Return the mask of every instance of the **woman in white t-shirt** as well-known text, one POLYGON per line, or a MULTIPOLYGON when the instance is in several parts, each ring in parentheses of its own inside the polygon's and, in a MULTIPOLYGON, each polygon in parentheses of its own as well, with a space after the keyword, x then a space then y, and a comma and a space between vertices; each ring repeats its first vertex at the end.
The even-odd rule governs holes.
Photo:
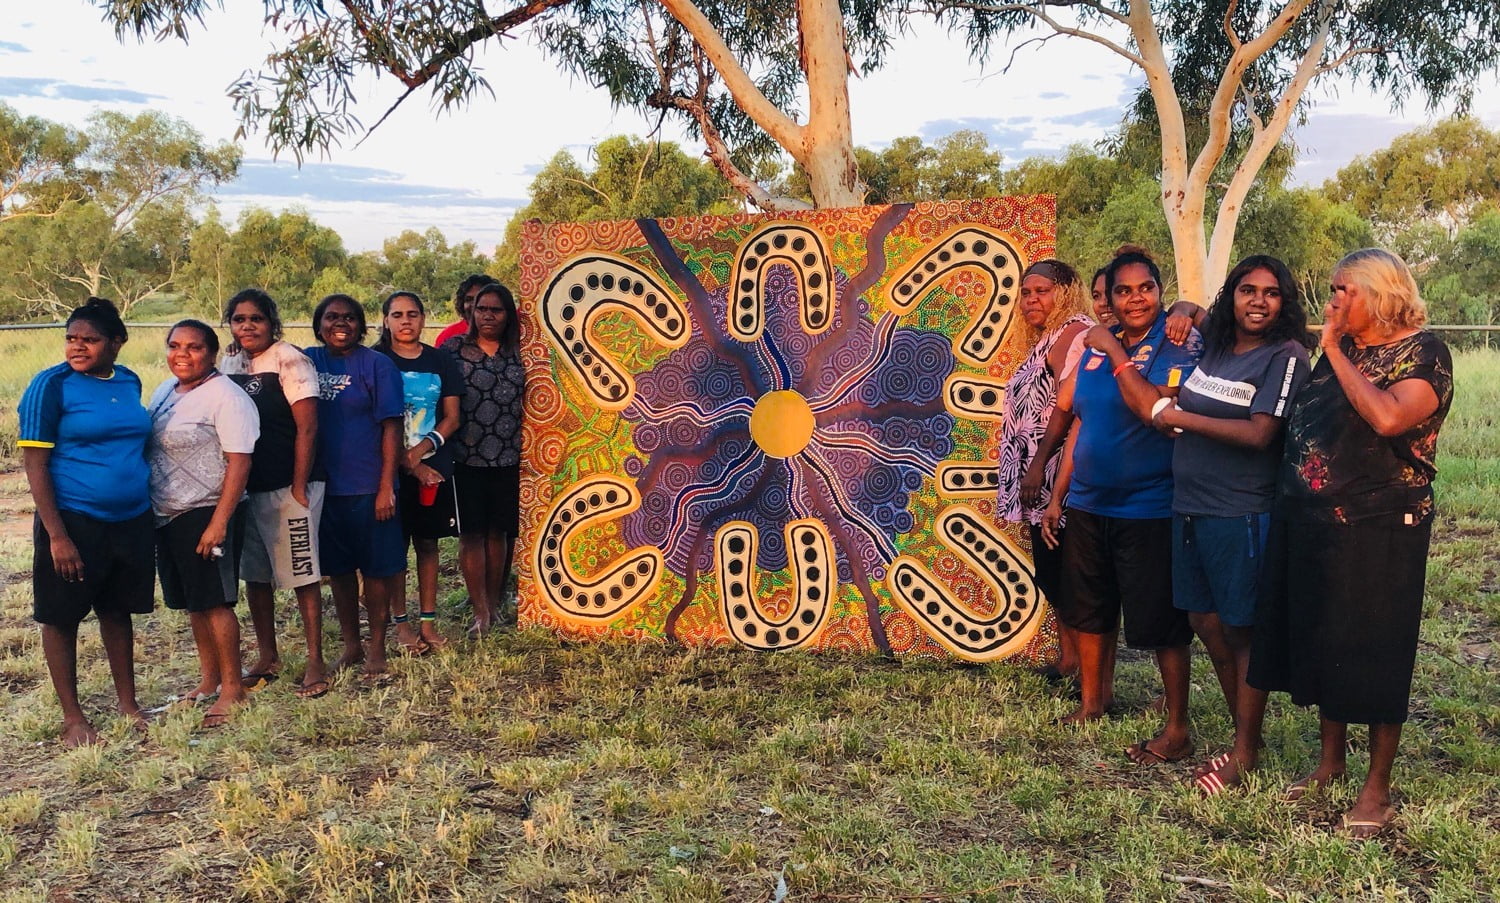
POLYGON ((173 326, 166 337, 167 363, 173 376, 156 389, 147 407, 153 424, 148 456, 152 508, 155 515, 158 573, 166 606, 187 611, 200 661, 201 683, 186 697, 197 702, 217 697, 205 714, 203 727, 221 726, 247 697, 241 676, 239 624, 233 608, 237 598, 238 526, 234 515, 245 492, 254 445, 259 435, 258 410, 245 392, 214 367, 220 343, 211 326, 196 320, 183 320, 173 326))

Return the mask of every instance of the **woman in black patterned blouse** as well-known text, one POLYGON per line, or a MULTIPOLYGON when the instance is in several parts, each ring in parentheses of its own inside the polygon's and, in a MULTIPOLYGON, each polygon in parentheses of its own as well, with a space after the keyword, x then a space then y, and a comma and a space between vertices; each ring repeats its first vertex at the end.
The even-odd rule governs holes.
POLYGON ((1431 532, 1437 436, 1452 401, 1452 357, 1441 339, 1421 328, 1427 315, 1412 275, 1400 257, 1378 248, 1348 254, 1336 267, 1320 341, 1322 354, 1291 410, 1256 619, 1248 682, 1259 689, 1289 691, 1295 704, 1319 706, 1321 755, 1317 769, 1287 790, 1290 799, 1344 777, 1348 723, 1370 725, 1370 764, 1363 788, 1344 818, 1345 831, 1359 840, 1377 835, 1392 818, 1391 771, 1408 708, 1423 602, 1425 572, 1431 532))
POLYGON ((464 378, 465 391, 461 401, 461 425, 454 437, 454 486, 458 499, 460 567, 475 612, 471 634, 477 636, 494 627, 501 612, 502 595, 509 576, 519 518, 519 477, 525 372, 519 356, 519 323, 512 294, 502 284, 485 285, 468 310, 468 333, 449 339, 441 348, 454 355, 464 378))

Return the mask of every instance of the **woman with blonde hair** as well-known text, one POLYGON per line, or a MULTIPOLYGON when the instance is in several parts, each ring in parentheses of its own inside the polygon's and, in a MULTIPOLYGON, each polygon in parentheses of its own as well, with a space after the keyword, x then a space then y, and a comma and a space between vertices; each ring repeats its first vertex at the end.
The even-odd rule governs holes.
MULTIPOLYGON (((1036 583, 1048 600, 1057 600, 1060 561, 1058 551, 1044 542, 1039 529, 1055 479, 1061 443, 1055 435, 1047 441, 1047 428, 1057 402, 1059 386, 1071 373, 1084 347, 1078 340, 1094 322, 1086 314, 1090 304, 1078 272, 1063 261, 1048 259, 1032 263, 1023 274, 1020 291, 1021 317, 1034 338, 1030 352, 1006 385, 1000 447, 997 517, 1008 522, 1027 524, 1030 535, 1036 583)), ((1066 628, 1059 624, 1060 658, 1053 675, 1067 674, 1077 669, 1076 645, 1066 628)))
MULTIPOLYGON (((1264 691, 1290 691, 1295 704, 1319 706, 1321 755, 1316 769, 1287 790, 1291 800, 1344 776, 1348 723, 1370 725, 1370 764, 1362 790, 1344 817, 1344 829, 1356 840, 1378 835, 1392 819, 1391 772, 1408 706, 1421 618, 1434 503, 1432 490, 1438 435, 1453 398, 1452 358, 1444 342, 1422 327, 1427 314, 1410 271, 1400 257, 1381 249, 1364 249, 1347 255, 1335 268, 1320 340, 1322 354, 1290 412, 1251 654, 1249 684, 1264 691)), ((1243 745, 1259 743, 1258 721, 1243 745)))

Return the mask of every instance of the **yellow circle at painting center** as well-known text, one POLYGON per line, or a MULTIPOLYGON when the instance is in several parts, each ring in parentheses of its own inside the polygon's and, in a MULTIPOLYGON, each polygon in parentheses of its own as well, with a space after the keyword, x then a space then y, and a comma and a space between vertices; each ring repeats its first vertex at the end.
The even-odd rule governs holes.
POLYGON ((796 455, 806 447, 812 437, 815 425, 814 416, 806 399, 796 391, 782 390, 768 393, 758 400, 750 418, 749 427, 752 438, 765 453, 773 457, 786 458, 796 455))

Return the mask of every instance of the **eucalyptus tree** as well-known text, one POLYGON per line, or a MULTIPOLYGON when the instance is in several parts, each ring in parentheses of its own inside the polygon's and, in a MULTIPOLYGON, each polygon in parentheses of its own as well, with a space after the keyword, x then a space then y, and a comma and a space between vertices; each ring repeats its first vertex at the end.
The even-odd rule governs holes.
MULTIPOLYGON (((266 27, 280 39, 259 68, 250 70, 229 89, 243 132, 263 129, 272 147, 302 157, 368 133, 412 94, 424 88, 441 110, 456 109, 494 90, 482 77, 479 50, 528 30, 564 70, 607 92, 616 105, 678 118, 706 145, 709 158, 738 193, 765 210, 806 205, 773 195, 757 178, 768 155, 785 152, 806 172, 813 202, 819 207, 858 204, 866 197, 854 155, 848 93, 849 74, 877 69, 904 20, 904 5, 881 0, 563 0, 533 0, 505 5, 479 0, 343 0, 336 4, 304 0, 262 0, 266 27), (368 128, 357 114, 359 87, 371 75, 394 79, 402 88, 391 108, 368 128)), ((220 0, 94 0, 121 37, 189 40, 220 0)))
POLYGON ((927 7, 958 32, 980 60, 1017 52, 1028 43, 1058 37, 1089 41, 1110 50, 1140 70, 1146 81, 1143 97, 1159 127, 1160 199, 1170 230, 1181 291, 1198 300, 1208 299, 1227 271, 1241 214, 1256 178, 1276 150, 1290 124, 1307 111, 1307 89, 1321 79, 1339 77, 1388 95, 1394 105, 1415 97, 1434 105, 1451 99, 1460 110, 1468 105, 1476 79, 1500 63, 1500 5, 1490 0, 1447 0, 1440 4, 1393 0, 1279 0, 1259 3, 1236 0, 927 0, 927 7))

